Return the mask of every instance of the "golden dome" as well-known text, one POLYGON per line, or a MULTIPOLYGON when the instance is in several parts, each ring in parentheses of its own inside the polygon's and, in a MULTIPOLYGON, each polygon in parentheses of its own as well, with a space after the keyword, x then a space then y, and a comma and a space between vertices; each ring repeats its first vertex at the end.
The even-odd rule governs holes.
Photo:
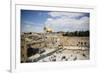
POLYGON ((52 29, 49 28, 45 31, 48 32, 52 32, 52 29))
POLYGON ((44 30, 47 32, 53 32, 51 28, 44 27, 44 30))

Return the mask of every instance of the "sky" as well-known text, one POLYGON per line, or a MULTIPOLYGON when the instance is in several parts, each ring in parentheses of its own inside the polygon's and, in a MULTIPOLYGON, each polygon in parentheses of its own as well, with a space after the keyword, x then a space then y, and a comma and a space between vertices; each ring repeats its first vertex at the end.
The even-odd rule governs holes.
POLYGON ((43 28, 46 27, 51 29, 55 32, 63 31, 66 32, 70 31, 68 32, 77 31, 85 31, 89 30, 89 23, 90 15, 89 13, 77 12, 70 12, 64 11, 66 12, 62 11, 47 11, 31 10, 21 10, 21 32, 43 32, 43 28))

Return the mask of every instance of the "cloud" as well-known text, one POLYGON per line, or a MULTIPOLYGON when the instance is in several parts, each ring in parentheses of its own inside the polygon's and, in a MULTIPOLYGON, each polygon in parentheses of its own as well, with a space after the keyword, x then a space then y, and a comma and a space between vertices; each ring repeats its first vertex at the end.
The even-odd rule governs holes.
POLYGON ((51 22, 53 19, 51 18, 49 18, 46 20, 51 22))
MULTIPOLYGON (((22 27, 21 31, 22 29, 22 32, 43 32, 43 30, 44 26, 45 26, 52 29, 56 32, 57 31, 78 31, 85 30, 83 31, 88 30, 89 30, 89 15, 88 17, 87 13, 82 13, 74 12, 76 13, 72 12, 49 12, 46 14, 50 17, 46 18, 46 21, 45 21, 40 24, 35 23, 32 21, 26 21, 24 20, 21 26, 22 27)), ((39 14, 42 15, 42 13, 39 14)))
POLYGON ((86 14, 84 13, 72 13, 58 12, 51 12, 47 14, 51 15, 51 18, 48 18, 45 23, 46 27, 48 27, 54 30, 55 31, 76 31, 85 30, 83 31, 88 30, 89 30, 89 17, 84 15, 86 14), (79 19, 76 18, 79 17, 81 16, 81 18, 79 19), (57 18, 55 20, 55 17, 59 17, 57 18))
POLYGON ((50 15, 52 17, 59 17, 63 16, 71 18, 76 17, 84 16, 86 14, 84 13, 80 13, 76 12, 78 13, 74 12, 51 12, 47 15, 50 15))
POLYGON ((40 26, 43 24, 38 24, 31 21, 23 21, 21 24, 21 32, 43 32, 43 26, 40 26))
POLYGON ((27 21, 24 21, 23 25, 22 23, 21 26, 21 31, 24 32, 42 32, 43 31, 43 27, 41 26, 39 26, 35 25, 35 23, 27 21))
POLYGON ((43 30, 43 28, 41 27, 30 25, 26 25, 22 27, 22 32, 42 32, 43 30))

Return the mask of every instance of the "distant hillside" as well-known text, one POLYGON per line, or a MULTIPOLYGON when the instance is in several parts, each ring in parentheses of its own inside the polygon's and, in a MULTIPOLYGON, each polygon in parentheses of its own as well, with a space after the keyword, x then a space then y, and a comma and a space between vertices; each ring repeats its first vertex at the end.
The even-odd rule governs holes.
POLYGON ((76 31, 74 32, 67 32, 62 35, 65 36, 80 36, 78 37, 82 36, 80 37, 89 36, 90 35, 89 31, 76 31))

